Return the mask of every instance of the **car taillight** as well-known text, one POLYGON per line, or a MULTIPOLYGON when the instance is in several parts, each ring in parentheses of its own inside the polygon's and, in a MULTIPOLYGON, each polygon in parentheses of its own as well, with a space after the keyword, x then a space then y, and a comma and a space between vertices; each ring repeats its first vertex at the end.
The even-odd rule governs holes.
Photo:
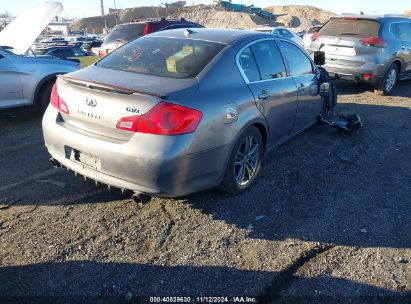
POLYGON ((58 92, 56 82, 53 86, 50 98, 50 104, 61 112, 66 113, 64 114, 69 114, 69 110, 67 105, 65 101, 58 95, 58 92))
POLYGON ((363 45, 375 47, 380 47, 385 48, 387 45, 387 43, 381 38, 377 36, 373 37, 370 37, 361 39, 360 41, 363 45))
POLYGON ((150 34, 150 25, 148 22, 145 26, 143 33, 143 35, 147 35, 150 34))
POLYGON ((146 113, 140 116, 138 115, 124 117, 119 120, 116 126, 119 129, 128 131, 160 135, 180 135, 194 132, 196 129, 202 117, 202 113, 200 111, 182 106, 162 101, 146 113))
POLYGON ((316 41, 317 40, 321 37, 319 33, 314 33, 313 35, 312 33, 311 39, 312 41, 316 41))

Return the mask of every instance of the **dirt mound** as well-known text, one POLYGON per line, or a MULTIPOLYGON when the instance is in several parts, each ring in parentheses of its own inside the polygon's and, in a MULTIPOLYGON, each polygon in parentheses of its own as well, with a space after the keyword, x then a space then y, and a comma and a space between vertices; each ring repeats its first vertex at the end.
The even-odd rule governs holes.
POLYGON ((265 9, 276 15, 284 15, 277 18, 277 21, 285 24, 285 26, 301 30, 306 30, 309 26, 314 25, 321 24, 329 20, 331 17, 337 15, 332 12, 320 9, 316 7, 303 5, 286 5, 282 6, 272 6, 265 9))
POLYGON ((211 6, 199 5, 197 6, 193 6, 185 7, 171 16, 177 18, 182 17, 201 24, 206 27, 215 28, 234 28, 249 29, 263 26, 264 25, 272 26, 283 25, 277 22, 268 20, 258 16, 251 15, 247 13, 226 11, 220 8, 211 6))
POLYGON ((119 11, 114 14, 109 14, 104 16, 100 16, 84 18, 78 20, 74 22, 71 26, 71 30, 79 30, 86 29, 91 32, 101 33, 104 27, 111 28, 118 24, 130 22, 137 19, 158 18, 174 13, 179 9, 171 7, 167 10, 163 7, 136 7, 134 8, 130 8, 124 9, 119 11))
POLYGON ((116 13, 103 16, 84 18, 76 21, 71 27, 74 30, 86 29, 91 32, 100 33, 105 26, 111 28, 118 24, 129 22, 134 19, 158 18, 164 16, 169 16, 175 18, 185 18, 211 28, 233 28, 250 29, 265 26, 274 26, 283 25, 300 30, 305 29, 313 24, 321 24, 336 14, 315 7, 298 5, 280 6, 273 6, 266 9, 276 15, 284 15, 277 17, 277 21, 268 20, 258 16, 246 13, 226 11, 219 7, 208 5, 195 5, 178 8, 169 7, 168 11, 162 7, 140 7, 124 9, 116 13))

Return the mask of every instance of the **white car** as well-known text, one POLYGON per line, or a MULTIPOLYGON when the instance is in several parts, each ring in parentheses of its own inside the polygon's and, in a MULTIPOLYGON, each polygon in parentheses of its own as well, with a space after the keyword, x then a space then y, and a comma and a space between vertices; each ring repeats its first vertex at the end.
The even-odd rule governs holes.
POLYGON ((280 26, 278 27, 265 27, 261 28, 253 29, 253 31, 263 32, 266 33, 270 33, 274 35, 287 38, 293 41, 300 46, 303 47, 303 43, 302 40, 297 34, 290 30, 285 27, 280 26))
POLYGON ((47 2, 23 13, 16 18, 4 29, 0 33, 0 110, 19 107, 36 105, 41 111, 45 110, 49 103, 51 91, 57 75, 63 74, 75 71, 82 67, 78 63, 70 61, 36 56, 29 48, 45 27, 63 8, 61 4, 57 2, 47 2), (36 15, 36 19, 31 17, 36 15))
POLYGON ((323 25, 315 25, 317 26, 313 26, 309 27, 305 34, 303 38, 303 46, 306 50, 307 49, 310 47, 312 41, 311 37, 321 29, 323 25))

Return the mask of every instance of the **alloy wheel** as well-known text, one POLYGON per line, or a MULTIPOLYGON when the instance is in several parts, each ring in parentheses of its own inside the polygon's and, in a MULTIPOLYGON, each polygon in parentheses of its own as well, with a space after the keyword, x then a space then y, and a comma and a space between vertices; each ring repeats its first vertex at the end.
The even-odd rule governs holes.
POLYGON ((385 89, 388 92, 390 92, 393 88, 395 84, 397 77, 397 73, 395 69, 392 69, 388 72, 386 80, 385 89))
POLYGON ((260 155, 260 149, 258 141, 253 135, 248 135, 243 141, 240 145, 235 158, 234 165, 234 172, 236 180, 239 186, 244 186, 251 182, 254 177, 256 173, 259 161, 260 155))

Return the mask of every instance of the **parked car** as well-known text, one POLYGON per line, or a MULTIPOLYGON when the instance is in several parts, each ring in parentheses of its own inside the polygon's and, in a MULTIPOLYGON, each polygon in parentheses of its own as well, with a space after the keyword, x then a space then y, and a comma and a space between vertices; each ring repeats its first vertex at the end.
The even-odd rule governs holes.
POLYGON ((317 33, 322 27, 322 25, 317 25, 309 27, 303 37, 303 47, 306 49, 310 47, 312 39, 311 39, 314 33, 317 33))
POLYGON ((276 27, 265 27, 261 28, 253 29, 255 31, 267 33, 270 33, 278 36, 287 38, 293 41, 300 46, 302 46, 302 40, 297 34, 290 30, 284 27, 280 26, 276 27))
POLYGON ((129 189, 139 194, 169 197, 176 197, 221 185, 228 193, 236 194, 248 189, 259 174, 263 154, 315 123, 324 105, 319 94, 319 70, 309 56, 294 42, 278 36, 252 31, 198 28, 162 31, 137 39, 114 51, 94 65, 82 70, 59 77, 53 89, 50 105, 43 118, 43 128, 45 143, 54 166, 63 166, 89 178, 115 187, 129 189))
POLYGON ((112 30, 104 39, 99 52, 99 56, 102 57, 106 56, 108 53, 130 41, 151 33, 159 31, 175 29, 180 28, 202 28, 203 26, 197 23, 185 20, 184 18, 178 19, 170 19, 162 18, 160 19, 151 19, 122 24, 115 26, 112 30))
POLYGON ((37 55, 52 56, 53 58, 57 58, 65 60, 68 60, 80 63, 85 67, 97 61, 99 57, 90 52, 85 51, 77 47, 65 46, 60 47, 52 47, 45 49, 37 51, 37 55))
POLYGON ((326 63, 325 67, 330 74, 336 78, 351 81, 369 83, 373 85, 376 93, 389 95, 393 92, 398 81, 411 78, 411 19, 403 16, 386 15, 382 16, 353 15, 336 17, 328 21, 317 33, 312 35, 312 42, 309 48, 310 53, 321 50, 326 53, 326 63))
POLYGON ((98 50, 99 50, 102 44, 102 41, 100 40, 94 40, 92 41, 84 42, 81 47, 82 49, 86 51, 91 52, 94 54, 98 54, 98 50))
POLYGON ((79 64, 70 61, 54 59, 44 59, 33 56, 29 56, 30 53, 29 48, 47 24, 62 10, 61 3, 51 2, 41 5, 31 10, 20 15, 3 30, 0 35, 0 109, 8 109, 12 108, 32 105, 36 105, 39 109, 44 110, 48 105, 50 98, 51 91, 57 75, 75 71, 80 68, 79 64), (34 15, 39 18, 29 18, 34 15), (29 28, 26 26, 29 22, 29 28))

